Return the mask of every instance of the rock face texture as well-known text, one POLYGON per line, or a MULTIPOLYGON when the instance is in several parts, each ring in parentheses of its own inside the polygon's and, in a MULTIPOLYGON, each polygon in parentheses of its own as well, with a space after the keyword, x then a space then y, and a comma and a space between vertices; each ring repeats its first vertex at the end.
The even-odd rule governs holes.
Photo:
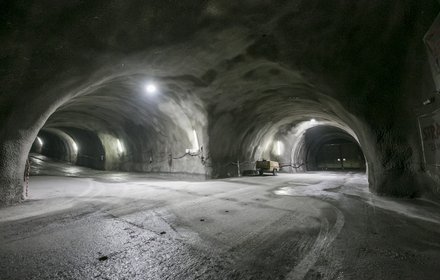
MULTIPOLYGON (((324 0, 272 1, 264 0, 242 1, 178 1, 79 1, 45 2, 5 1, 1 5, 0 49, 0 205, 21 201, 26 160, 37 135, 59 145, 57 152, 48 146, 48 153, 64 153, 57 158, 98 169, 153 172, 190 173, 214 178, 237 175, 237 167, 230 162, 241 161, 244 169, 252 169, 253 160, 274 157, 295 166, 308 160, 303 134, 315 126, 330 126, 358 143, 365 157, 371 190, 380 194, 410 196, 426 193, 439 194, 438 186, 424 170, 416 118, 422 101, 431 96, 434 88, 422 38, 439 11, 438 1, 360 1, 324 0)), ((306 171, 304 165, 289 171, 306 171)))

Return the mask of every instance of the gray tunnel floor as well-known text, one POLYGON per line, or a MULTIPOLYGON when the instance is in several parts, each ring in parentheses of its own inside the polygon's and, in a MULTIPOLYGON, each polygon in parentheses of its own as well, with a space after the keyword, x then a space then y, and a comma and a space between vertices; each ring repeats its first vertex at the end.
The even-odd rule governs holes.
POLYGON ((31 176, 30 181, 30 199, 19 205, 0 209, 0 274, 3 279, 267 279, 437 279, 440 262, 440 205, 424 200, 402 200, 377 197, 368 192, 365 174, 321 172, 301 174, 282 174, 278 176, 246 177, 198 182, 157 178, 140 178, 139 174, 102 172, 97 178, 48 176, 31 176))

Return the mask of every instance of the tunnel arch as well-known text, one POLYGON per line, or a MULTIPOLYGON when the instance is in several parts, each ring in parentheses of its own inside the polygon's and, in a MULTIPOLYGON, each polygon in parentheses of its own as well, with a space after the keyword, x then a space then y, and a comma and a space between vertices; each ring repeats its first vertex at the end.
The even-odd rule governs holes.
POLYGON ((78 151, 77 144, 73 138, 67 133, 61 129, 49 128, 44 128, 39 131, 38 135, 31 148, 31 153, 35 153, 39 154, 58 160, 68 162, 75 164, 77 160, 78 151))
POLYGON ((179 85, 166 78, 148 79, 155 81, 158 91, 154 95, 144 91, 148 81, 142 74, 133 74, 129 76, 123 76, 112 79, 104 83, 70 99, 61 105, 48 119, 42 129, 56 129, 66 131, 76 139, 84 138, 83 141, 78 140, 78 165, 83 165, 97 169, 151 172, 175 172, 204 174, 205 170, 201 159, 205 134, 205 124, 203 107, 179 85), (92 146, 96 146, 87 155, 81 147, 86 143, 88 138, 93 143, 101 143, 92 146))
POLYGON ((75 162, 76 165, 81 166, 87 167, 99 170, 104 170, 104 160, 106 156, 106 152, 102 142, 93 131, 72 127, 63 127, 59 130, 63 130, 73 138, 76 144, 77 150, 77 158, 75 162))
POLYGON ((305 150, 305 166, 308 171, 327 170, 353 170, 364 171, 366 165, 364 156, 361 148, 357 140, 340 128, 330 126, 318 125, 307 130, 304 134, 305 150))
POLYGON ((176 71, 169 71, 167 75, 138 70, 138 60, 134 66, 127 63, 126 68, 118 73, 109 73, 105 67, 93 74, 91 78, 82 80, 73 80, 63 84, 55 85, 38 99, 31 100, 23 109, 28 111, 22 115, 19 110, 13 112, 11 118, 19 121, 9 124, 15 127, 9 134, 5 134, 4 141, 0 153, 8 159, 8 166, 1 166, 4 175, 3 200, 6 205, 23 199, 23 176, 26 160, 39 131, 57 130, 62 131, 79 129, 96 134, 97 128, 104 128, 98 137, 102 145, 106 160, 104 165, 96 163, 92 164, 94 168, 112 170, 190 174, 206 177, 208 171, 205 163, 209 149, 207 144, 207 119, 204 103, 190 91, 198 80, 190 76, 173 77, 169 75, 176 71), (144 89, 147 81, 155 81, 161 90, 156 99, 146 97, 144 89), (110 151, 114 152, 118 145, 118 138, 127 149, 118 155, 117 160, 109 161, 110 151), (135 117, 123 118, 117 108, 121 109, 125 114, 135 117), (144 107, 146 103, 150 106, 148 111, 144 107), (96 114, 97 110, 102 113, 98 118, 96 114), (137 153, 139 147, 144 149, 137 153), (112 103, 117 106, 106 106, 112 103))
MULTIPOLYGON (((292 138, 301 140, 301 135, 311 126, 327 124, 333 127, 338 127, 353 137, 362 149, 368 165, 374 165, 375 151, 375 143, 369 126, 363 119, 356 116, 337 99, 333 97, 335 93, 323 84, 317 85, 305 77, 303 73, 284 68, 279 64, 264 62, 254 64, 246 64, 246 68, 238 68, 229 75, 240 76, 246 76, 245 80, 236 81, 227 85, 222 84, 222 90, 226 92, 230 91, 230 95, 238 95, 241 99, 233 99, 235 103, 223 102, 228 106, 216 107, 210 113, 210 118, 213 122, 210 126, 210 146, 214 161, 214 177, 230 176, 237 173, 237 169, 232 163, 241 160, 243 169, 255 169, 255 160, 268 159, 273 159, 287 165, 297 166, 301 164, 297 159, 305 157, 297 155, 301 141, 293 142, 282 135, 290 133, 292 138), (286 153, 281 157, 274 154, 274 143, 280 139, 282 140, 286 153), (228 139, 220 140, 224 134, 233 135, 228 139), (317 123, 310 125, 310 119, 316 119, 317 123), (265 75, 268 71, 273 74, 269 76, 265 75), (219 145, 223 149, 215 149, 219 145), (235 119, 240 114, 240 119, 235 119)), ((298 168, 290 168, 289 172, 306 171, 305 165, 298 168)))
MULTIPOLYGON (((290 172, 302 172, 316 170, 316 167, 310 166, 310 159, 314 157, 322 145, 329 141, 337 139, 343 139, 352 143, 360 152, 362 159, 362 166, 358 169, 363 170, 368 166, 364 152, 365 148, 362 147, 358 138, 354 131, 346 125, 337 122, 333 120, 331 121, 327 119, 311 118, 307 120, 280 126, 278 130, 271 135, 266 136, 267 146, 264 153, 260 154, 278 161, 285 167, 283 171, 290 172), (330 130, 330 133, 322 135, 316 138, 316 142, 314 143, 307 139, 308 134, 313 131, 322 128, 330 130), (277 154, 277 146, 279 142, 281 144, 282 150, 280 154, 277 154)), ((264 157, 255 153, 255 159, 264 157)))

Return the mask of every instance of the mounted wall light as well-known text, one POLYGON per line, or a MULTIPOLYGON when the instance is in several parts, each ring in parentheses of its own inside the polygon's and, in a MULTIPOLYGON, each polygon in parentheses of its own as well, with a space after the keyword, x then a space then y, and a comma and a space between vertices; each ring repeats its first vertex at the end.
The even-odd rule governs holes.
POLYGON ((73 141, 72 146, 75 153, 79 152, 78 151, 78 147, 76 143, 76 142, 73 141))
POLYGON ((124 147, 119 139, 117 139, 117 147, 119 154, 122 154, 124 151, 124 147))
POLYGON ((189 149, 186 149, 185 152, 186 154, 197 153, 199 152, 200 148, 196 131, 193 128, 193 138, 192 145, 193 147, 189 149))
POLYGON ((276 149, 277 155, 281 155, 281 142, 278 140, 276 145, 276 149))
POLYGON ((430 104, 434 102, 435 101, 435 97, 431 97, 422 102, 423 106, 424 104, 425 106, 430 104))
POLYGON ((193 128, 194 143, 194 148, 195 150, 199 150, 199 146, 197 134, 195 130, 193 128))
POLYGON ((43 146, 43 142, 41 138, 39 137, 37 137, 37 140, 40 146, 43 146))

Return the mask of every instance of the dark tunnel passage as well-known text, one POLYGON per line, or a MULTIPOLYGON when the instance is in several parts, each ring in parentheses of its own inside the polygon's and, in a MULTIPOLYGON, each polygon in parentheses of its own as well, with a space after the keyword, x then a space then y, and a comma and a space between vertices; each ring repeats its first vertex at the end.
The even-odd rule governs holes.
POLYGON ((307 148, 306 157, 306 168, 311 171, 324 170, 354 170, 365 171, 366 164, 364 156, 360 147, 356 140, 349 134, 338 128, 326 126, 317 126, 307 130, 305 134, 305 144, 307 148))
POLYGON ((102 144, 99 138, 91 131, 70 127, 61 129, 72 137, 73 141, 75 141, 74 148, 77 152, 76 165, 88 167, 99 170, 103 170, 105 166, 105 152, 102 144))
POLYGON ((39 133, 31 148, 30 153, 35 153, 43 155, 56 160, 73 163, 76 163, 77 155, 78 152, 76 144, 70 135, 61 130, 57 129, 42 129, 39 133))
POLYGON ((87 167, 99 170, 104 170, 105 166, 105 151, 100 139, 91 131, 89 131, 72 127, 64 127, 60 128, 43 128, 39 133, 31 148, 30 152, 40 154, 52 159, 71 163, 75 165, 87 167))

